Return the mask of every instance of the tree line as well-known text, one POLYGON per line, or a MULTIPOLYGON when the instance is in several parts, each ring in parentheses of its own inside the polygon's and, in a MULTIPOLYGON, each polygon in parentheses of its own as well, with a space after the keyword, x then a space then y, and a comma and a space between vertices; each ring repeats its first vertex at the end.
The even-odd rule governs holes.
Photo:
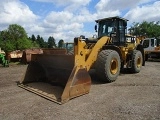
POLYGON ((36 37, 33 33, 31 37, 28 37, 26 32, 24 28, 21 26, 17 24, 11 24, 6 30, 0 31, 0 48, 4 50, 6 52, 8 52, 16 50, 22 50, 32 48, 62 48, 64 41, 61 39, 59 40, 58 45, 57 45, 55 40, 53 36, 49 36, 48 40, 46 41, 44 40, 42 36, 38 35, 36 37))
MULTIPOLYGON (((39 35, 35 36, 34 34, 30 37, 28 37, 26 32, 24 28, 21 26, 17 24, 11 24, 6 30, 0 31, 0 46, 5 52, 10 51, 18 50, 22 50, 30 48, 62 48, 64 41, 65 40, 60 39, 57 45, 55 40, 53 36, 49 36, 48 40, 46 41, 44 40, 42 36, 39 35)), ((140 23, 138 22, 134 22, 131 26, 129 30, 129 33, 132 35, 138 36, 153 37, 157 38, 159 41, 160 44, 160 22, 150 22, 144 21, 140 23)))
POLYGON ((132 35, 134 35, 140 37, 144 38, 142 37, 151 38, 156 38, 157 40, 157 45, 160 46, 160 23, 158 20, 157 22, 153 21, 151 22, 144 21, 140 23, 138 22, 134 22, 129 30, 129 33, 132 35))
POLYGON ((129 33, 136 36, 143 36, 150 37, 154 37, 158 39, 160 38, 160 22, 159 21, 157 22, 151 22, 143 21, 142 23, 136 22, 134 22, 129 30, 129 33))

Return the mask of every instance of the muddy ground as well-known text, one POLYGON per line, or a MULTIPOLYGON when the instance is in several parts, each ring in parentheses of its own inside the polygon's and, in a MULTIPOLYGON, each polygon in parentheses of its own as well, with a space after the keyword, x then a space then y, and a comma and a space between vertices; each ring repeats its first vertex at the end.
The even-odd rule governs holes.
POLYGON ((22 77, 28 65, 12 65, 8 68, 4 68, 0 66, 0 120, 103 120, 101 119, 108 120, 160 120, 160 62, 155 62, 149 61, 146 62, 146 66, 142 68, 141 72, 137 74, 121 73, 117 80, 115 82, 106 84, 99 82, 97 78, 92 74, 93 79, 91 88, 90 93, 77 98, 71 100, 63 105, 59 105, 55 103, 36 95, 21 88, 17 86, 17 81, 21 80, 22 77))

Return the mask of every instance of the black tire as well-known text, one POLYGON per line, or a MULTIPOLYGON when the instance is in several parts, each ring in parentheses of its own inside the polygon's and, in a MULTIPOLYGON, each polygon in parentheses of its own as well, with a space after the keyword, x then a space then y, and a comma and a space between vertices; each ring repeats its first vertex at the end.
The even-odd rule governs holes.
POLYGON ((132 56, 132 66, 131 71, 134 73, 139 73, 141 69, 143 61, 142 53, 140 51, 136 50, 134 50, 132 56))
POLYGON ((121 63, 120 62, 120 57, 118 53, 116 51, 112 50, 104 50, 102 51, 98 54, 95 68, 96 68, 96 73, 97 75, 100 79, 101 80, 105 82, 112 82, 116 80, 120 72, 121 63))

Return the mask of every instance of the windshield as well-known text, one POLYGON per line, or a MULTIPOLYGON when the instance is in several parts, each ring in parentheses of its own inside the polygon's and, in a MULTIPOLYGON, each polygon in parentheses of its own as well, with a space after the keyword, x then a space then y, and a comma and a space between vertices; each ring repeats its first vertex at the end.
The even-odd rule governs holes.
POLYGON ((110 33, 114 32, 114 30, 115 26, 114 28, 115 25, 113 21, 100 21, 99 23, 98 36, 100 37, 106 35, 106 36, 110 36, 110 33))

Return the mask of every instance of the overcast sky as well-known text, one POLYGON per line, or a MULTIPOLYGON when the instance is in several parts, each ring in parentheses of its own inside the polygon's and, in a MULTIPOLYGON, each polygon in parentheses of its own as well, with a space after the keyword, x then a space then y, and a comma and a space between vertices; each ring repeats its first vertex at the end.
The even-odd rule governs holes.
POLYGON ((97 19, 108 17, 117 16, 123 17, 129 20, 128 27, 134 22, 151 21, 160 21, 160 0, 0 0, 0 31, 7 29, 10 24, 17 24, 22 25, 30 37, 33 33, 35 36, 39 35, 43 37, 47 42, 48 36, 53 36, 57 43, 60 39, 64 39, 65 42, 73 41, 73 38, 81 35, 85 35, 86 37, 90 37, 95 34, 94 27, 96 18, 97 19))

